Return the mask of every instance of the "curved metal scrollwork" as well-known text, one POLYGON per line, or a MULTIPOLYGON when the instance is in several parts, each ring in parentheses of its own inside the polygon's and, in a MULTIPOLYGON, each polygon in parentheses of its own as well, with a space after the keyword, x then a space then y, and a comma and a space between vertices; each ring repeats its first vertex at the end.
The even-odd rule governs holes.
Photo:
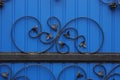
POLYGON ((105 67, 101 64, 96 64, 93 68, 93 73, 94 71, 95 75, 101 78, 104 78, 106 76, 107 72, 105 67))
POLYGON ((115 80, 119 78, 120 76, 120 72, 118 71, 120 67, 120 65, 118 65, 109 70, 102 64, 97 64, 93 66, 93 73, 90 74, 95 74, 95 76, 92 75, 92 78, 89 78, 88 75, 88 71, 84 69, 87 69, 78 65, 71 65, 63 67, 61 71, 57 71, 59 72, 57 77, 56 78, 56 74, 55 74, 48 68, 42 65, 38 64, 29 65, 21 68, 17 70, 18 71, 13 74, 12 66, 11 68, 10 65, 6 64, 0 64, 0 70, 1 68, 0 75, 0 79, 3 80, 21 80, 25 79, 26 80, 31 80, 34 78, 30 77, 33 75, 35 80, 35 75, 34 74, 38 75, 36 77, 40 77, 36 79, 41 79, 50 80, 48 79, 55 80, 64 80, 62 79, 69 80, 94 80, 98 79, 103 80, 115 80), (95 78, 96 75, 99 78, 95 78), (32 74, 29 72, 32 71, 32 74), (38 70, 35 70, 36 69, 38 70))
POLYGON ((109 7, 113 10, 115 10, 120 4, 120 0, 100 0, 100 2, 104 4, 109 5, 109 7))
POLYGON ((120 65, 120 64, 111 69, 111 71, 106 75, 104 79, 107 80, 111 79, 112 77, 113 79, 114 80, 116 79, 113 77, 118 76, 120 79, 120 73, 116 72, 114 72, 118 69, 119 71, 120 65))
MULTIPOLYGON (((1 79, 10 80, 23 80, 23 79, 27 80, 31 80, 29 75, 28 77, 26 74, 23 74, 26 72, 26 68, 27 69, 31 68, 29 69, 34 68, 39 68, 42 74, 45 75, 50 75, 50 77, 45 77, 43 78, 46 80, 48 79, 49 80, 49 78, 53 79, 51 80, 56 80, 55 76, 54 75, 51 71, 52 70, 50 70, 46 67, 38 64, 30 65, 24 67, 20 69, 14 74, 13 75, 12 69, 9 65, 5 64, 1 64, 0 67, 0 69, 4 68, 5 72, 3 71, 2 73, 2 70, 0 74, 1 78, 1 79), (44 74, 43 71, 44 71, 46 71, 46 74, 44 74), (44 70, 42 71, 42 68, 44 70)), ((35 70, 35 72, 36 72, 36 71, 35 70)), ((32 72, 32 74, 33 74, 33 73, 32 72)))
POLYGON ((107 74, 107 68, 105 68, 105 66, 101 64, 98 64, 93 67, 93 72, 99 77, 103 80, 115 80, 119 77, 120 77, 120 72, 119 71, 115 72, 117 71, 114 71, 118 69, 119 70, 118 68, 120 68, 120 65, 118 65, 114 67, 111 69, 110 70, 107 74), (98 68, 100 69, 97 69, 98 68), (97 70, 98 70, 98 71, 97 72, 97 70), (116 77, 117 75, 117 78, 116 77))
POLYGON ((104 4, 109 4, 115 2, 117 0, 100 0, 100 2, 102 2, 104 4))
POLYGON ((71 66, 66 67, 62 69, 62 70, 59 74, 57 80, 63 80, 63 77, 65 77, 70 80, 87 80, 87 74, 84 69, 79 66, 75 65, 71 65, 71 66), (68 75, 64 76, 66 74, 73 74, 73 78, 72 75, 68 76, 70 75, 66 76, 68 75), (70 72, 75 71, 72 73, 66 71, 69 71, 72 70, 72 71, 70 72), (70 76, 71 76, 71 77, 70 78, 70 76), (72 78, 74 79, 71 79, 72 78))
POLYGON ((12 25, 11 32, 11 38, 13 43, 18 50, 22 53, 28 53, 23 51, 25 50, 20 49, 16 43, 14 37, 14 33, 15 25, 20 21, 25 19, 26 20, 30 19, 31 21, 31 19, 35 21, 36 23, 35 27, 34 25, 33 28, 28 32, 29 36, 33 38, 33 37, 36 38, 38 36, 31 36, 30 34, 31 32, 35 32, 37 35, 41 34, 42 30, 41 24, 39 20, 37 18, 30 16, 26 16, 24 17, 19 18, 21 19, 16 20, 14 24, 12 25), (38 29, 39 29, 39 30, 38 31, 38 29))
POLYGON ((37 18, 30 16, 25 16, 23 17, 22 17, 15 21, 16 22, 12 25, 11 34, 12 41, 16 48, 21 52, 26 53, 31 53, 29 52, 25 52, 23 49, 19 48, 19 47, 16 42, 14 37, 14 33, 16 26, 20 21, 24 19, 28 20, 29 19, 33 19, 36 23, 36 25, 31 28, 28 32, 29 37, 33 39, 39 39, 40 43, 44 44, 45 45, 51 45, 46 49, 45 50, 38 52, 40 53, 44 53, 49 51, 54 45, 56 46, 56 50, 58 53, 65 54, 70 52, 70 46, 65 42, 61 40, 60 39, 60 38, 64 38, 73 42, 74 44, 74 48, 78 51, 76 52, 83 53, 89 53, 93 54, 98 52, 102 47, 104 42, 104 33, 100 25, 94 20, 90 18, 85 17, 81 17, 70 20, 66 25, 62 28, 60 20, 56 17, 51 17, 47 20, 47 24, 49 27, 53 32, 54 33, 48 32, 44 32, 42 31, 42 27, 40 22, 37 18), (96 28, 98 29, 101 35, 101 40, 99 44, 100 46, 95 50, 91 52, 87 51, 85 52, 83 52, 79 49, 83 48, 81 49, 85 49, 89 46, 87 46, 86 37, 84 35, 80 35, 78 31, 75 27, 76 26, 70 26, 71 23, 75 23, 76 24, 81 21, 83 21, 81 20, 88 22, 90 22, 97 26, 96 28), (71 36, 71 32, 74 32, 74 36, 71 36), (79 39, 81 40, 79 43, 79 39))

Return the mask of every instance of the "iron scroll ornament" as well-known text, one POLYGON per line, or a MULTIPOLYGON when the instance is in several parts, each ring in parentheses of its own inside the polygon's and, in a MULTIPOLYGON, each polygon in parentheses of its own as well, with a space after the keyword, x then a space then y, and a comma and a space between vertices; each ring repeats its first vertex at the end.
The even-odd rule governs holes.
POLYGON ((102 79, 100 80, 112 80, 110 79, 115 80, 117 79, 114 77, 118 77, 116 78, 120 77, 120 73, 115 71, 120 68, 120 64, 119 64, 114 67, 107 73, 107 68, 104 68, 106 67, 102 64, 96 64, 93 68, 93 72, 100 78, 102 79), (101 68, 98 70, 97 72, 97 68, 101 68))
POLYGON ((56 34, 54 37, 52 33, 48 32, 43 32, 42 30, 42 26, 40 22, 37 18, 30 16, 25 16, 23 17, 22 17, 15 21, 16 22, 12 25, 11 32, 11 38, 13 43, 18 50, 22 53, 26 53, 30 54, 32 52, 26 52, 18 46, 15 40, 14 33, 16 26, 16 24, 20 22, 21 20, 26 19, 26 20, 31 19, 35 21, 36 22, 36 26, 33 26, 28 32, 28 36, 32 39, 39 39, 40 43, 44 44, 45 45, 50 45, 50 47, 48 47, 48 48, 44 50, 39 52, 34 52, 39 54, 43 53, 47 53, 55 44, 56 48, 56 51, 61 54, 67 54, 71 51, 70 50, 69 44, 68 46, 65 42, 58 40, 62 37, 64 37, 66 39, 73 41, 75 49, 81 54, 89 53, 90 54, 94 54, 98 52, 100 52, 98 51, 102 48, 104 41, 104 33, 100 25, 94 20, 90 18, 86 17, 81 17, 70 20, 67 24, 66 23, 62 29, 61 26, 62 28, 60 20, 56 17, 52 16, 54 17, 50 17, 47 21, 47 24, 52 31, 56 33, 56 34), (93 23, 97 26, 97 28, 100 32, 102 38, 101 39, 100 46, 93 52, 83 52, 78 49, 82 48, 86 48, 86 37, 83 35, 79 35, 79 34, 78 30, 73 27, 69 27, 68 25, 74 22, 81 21, 81 20, 85 20, 89 21, 93 23), (71 30, 73 31, 75 35, 73 36, 71 36, 71 30), (78 43, 78 39, 82 39, 82 41, 78 43), (42 39, 43 35, 46 39, 42 39), (51 23, 51 21, 53 21, 56 23, 51 23), (63 51, 60 49, 64 49, 65 47, 65 50, 63 51), (33 34, 34 32, 34 36, 33 34))
POLYGON ((109 6, 111 10, 115 10, 119 5, 120 7, 120 0, 100 0, 100 2, 104 4, 109 5, 109 6))
POLYGON ((0 0, 0 7, 3 7, 5 2, 8 2, 10 0, 0 0))
MULTIPOLYGON (((21 74, 23 70, 24 73, 26 70, 27 69, 35 68, 39 68, 39 70, 43 71, 47 74, 44 74, 42 71, 41 73, 45 75, 49 75, 52 77, 50 77, 52 80, 56 80, 55 76, 54 75, 51 71, 51 70, 46 67, 39 64, 30 65, 23 67, 19 69, 17 69, 19 70, 14 73, 16 74, 13 74, 12 68, 7 64, 0 64, 0 68, 3 69, 3 68, 6 70, 0 73, 0 77, 5 80, 23 80, 23 79, 27 80, 31 80, 30 77, 26 76, 25 74, 21 74)), ((49 80, 49 77, 43 77, 45 78, 43 79, 48 79, 49 80)))
MULTIPOLYGON (((3 80, 23 80, 23 79, 27 80, 31 80, 31 78, 32 74, 30 77, 28 73, 31 71, 38 74, 38 72, 42 72, 38 75, 42 77, 43 78, 38 77, 40 78, 37 78, 37 79, 41 78, 40 79, 50 80, 48 79, 55 80, 63 80, 63 76, 65 78, 66 76, 66 80, 96 80, 92 77, 93 78, 89 78, 86 70, 82 67, 78 65, 71 65, 63 67, 62 70, 60 70, 57 77, 55 75, 50 69, 42 65, 38 64, 34 64, 28 65, 18 69, 15 73, 14 71, 14 75, 13 72, 12 67, 10 65, 6 64, 0 64, 0 69, 4 69, 0 71, 0 79, 3 80), (37 70, 33 70, 36 68, 37 68, 37 70)), ((94 72, 91 74, 93 74, 98 78, 96 79, 103 80, 116 80, 119 76, 120 78, 120 73, 118 72, 116 72, 114 71, 120 68, 120 65, 119 64, 114 67, 108 72, 106 67, 102 64, 97 64, 95 65, 94 65, 92 70, 90 71, 94 72)), ((35 75, 34 78, 35 80, 35 75)))

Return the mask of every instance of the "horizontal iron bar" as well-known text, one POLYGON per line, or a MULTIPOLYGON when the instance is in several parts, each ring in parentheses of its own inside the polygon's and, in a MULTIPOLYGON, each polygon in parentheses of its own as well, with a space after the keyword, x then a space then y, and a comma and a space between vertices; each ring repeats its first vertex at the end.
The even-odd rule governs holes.
POLYGON ((40 62, 120 62, 120 55, 119 53, 115 54, 117 53, 106 53, 90 54, 73 54, 75 53, 71 54, 56 54, 58 53, 54 54, 56 53, 52 54, 53 53, 45 54, 39 54, 41 55, 37 54, 31 55, 19 53, 0 53, 0 62, 35 62, 33 61, 37 62, 35 61, 40 62))

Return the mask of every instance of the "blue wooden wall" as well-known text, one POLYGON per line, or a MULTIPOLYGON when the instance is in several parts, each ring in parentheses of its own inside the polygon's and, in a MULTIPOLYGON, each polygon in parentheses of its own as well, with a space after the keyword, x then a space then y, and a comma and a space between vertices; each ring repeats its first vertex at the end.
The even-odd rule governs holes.
MULTIPOLYGON (((103 30, 105 39, 104 38, 104 43, 102 49, 101 47, 100 52, 120 52, 120 47, 119 43, 120 39, 119 34, 119 21, 120 17, 119 13, 120 11, 119 6, 116 10, 112 10, 108 7, 109 5, 108 4, 104 4, 98 0, 51 0, 9 0, 9 1, 5 3, 3 8, 0 8, 0 51, 3 52, 19 52, 14 45, 11 40, 11 34, 10 36, 11 28, 12 24, 18 19, 21 17, 26 16, 33 16, 37 18, 41 23, 43 32, 48 32, 53 34, 54 37, 57 33, 54 33, 54 31, 50 29, 48 25, 47 24, 47 20, 52 16, 58 17, 60 21, 62 26, 60 27, 63 28, 66 23, 71 20, 75 18, 82 17, 86 17, 90 18, 94 20, 100 25, 103 30)), ((51 45, 43 45, 38 39, 32 39, 28 36, 28 32, 31 28, 37 24, 35 21, 29 20, 27 21, 29 22, 25 22, 25 20, 20 20, 16 25, 13 33, 14 35, 15 41, 19 48, 27 52, 33 51, 34 52, 39 52, 49 47, 51 45)), ((78 30, 79 34, 80 35, 84 35, 86 38, 87 49, 84 51, 95 51, 100 45, 101 40, 102 42, 101 33, 99 29, 98 30, 96 24, 91 22, 87 23, 85 20, 81 20, 80 22, 79 20, 77 25, 75 25, 76 23, 75 21, 72 23, 68 25, 68 27, 72 27, 78 30)), ((62 37, 59 39, 69 45, 70 49, 70 52, 74 52, 77 50, 74 48, 73 41, 65 39, 62 37)), ((55 46, 48 52, 56 52, 56 50, 55 46)), ((108 0, 102 0, 106 2, 108 0)), ((74 37, 73 33, 75 32, 71 33, 74 37)))
MULTIPOLYGON (((66 23, 71 20, 75 18, 82 17, 87 17, 92 19, 96 21, 101 27, 104 33, 104 42, 103 46, 100 50, 100 52, 120 52, 120 30, 119 32, 120 26, 119 28, 120 22, 120 7, 119 7, 115 10, 111 10, 108 6, 108 4, 104 4, 98 0, 10 0, 4 4, 4 7, 0 8, 0 52, 21 52, 16 48, 11 39, 11 28, 15 21, 21 17, 26 16, 33 16, 37 18, 41 23, 43 31, 52 33, 54 35, 58 34, 53 32, 49 27, 47 24, 47 20, 52 16, 58 17, 61 23, 61 28, 63 28, 66 23)), ((79 70, 78 66, 85 70, 86 75, 87 73, 87 78, 89 78, 95 80, 105 80, 104 78, 116 65, 119 65, 116 63, 109 63, 103 64, 106 70, 106 75, 105 74, 104 77, 100 77, 96 75, 93 71, 93 67, 98 63, 2 63, 0 64, 5 65, 4 67, 0 67, 0 72, 2 76, 2 74, 2 73, 9 72, 8 68, 5 68, 6 64, 9 65, 9 66, 12 71, 13 72, 8 75, 12 74, 11 77, 15 77, 14 76, 19 69, 28 65, 39 64, 40 67, 35 68, 36 66, 33 66, 34 68, 31 67, 20 71, 17 75, 20 76, 27 75, 30 79, 31 80, 54 80, 57 79, 60 74, 60 71, 64 69, 66 66, 75 65, 67 69, 69 70, 65 70, 63 71, 67 71, 62 73, 59 80, 85 80, 85 76, 81 77, 83 78, 76 79, 76 74, 77 74, 79 70), (55 77, 51 77, 53 73, 55 77), (48 69, 52 72, 52 74, 49 72, 48 69)), ((45 45, 41 43, 40 42, 38 38, 36 39, 32 39, 28 36, 28 32, 31 28, 37 24, 37 23, 31 20, 27 22, 23 20, 20 21, 20 22, 15 25, 14 34, 15 41, 19 48, 26 52, 40 52, 44 50, 50 46, 51 45, 45 45)), ((99 46, 102 39, 101 34, 101 33, 94 23, 87 23, 87 20, 83 20, 76 24, 76 22, 71 23, 68 27, 72 27, 78 30, 79 34, 80 35, 84 35, 87 39, 87 49, 82 51, 84 52, 85 51, 94 52, 99 46)), ((66 42, 69 46, 70 48, 70 52, 76 52, 73 41, 65 39, 61 36, 60 41, 66 42)), ((51 52, 56 52, 56 47, 54 46, 48 51, 51 52)), ((120 75, 117 75, 107 80, 113 80, 114 77, 118 80, 120 79, 118 76, 120 75)), ((120 73, 120 71, 119 66, 117 69, 112 72, 114 73, 120 73)), ((99 66, 97 70, 102 69, 104 75, 104 73, 104 68, 99 66)), ((26 79, 20 78, 17 80, 28 80, 26 79)), ((80 71, 81 74, 84 74, 84 71, 80 71)), ((4 80, 1 75, 0 79, 0 80, 4 80)), ((74 36, 74 32, 72 32, 72 36, 74 36)), ((109 0, 102 0, 105 1, 111 1, 109 0)))

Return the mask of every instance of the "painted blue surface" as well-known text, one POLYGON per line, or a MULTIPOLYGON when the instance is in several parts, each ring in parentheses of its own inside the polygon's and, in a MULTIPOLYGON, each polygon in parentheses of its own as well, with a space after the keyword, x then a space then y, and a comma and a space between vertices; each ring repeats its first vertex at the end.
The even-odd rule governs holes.
MULTIPOLYGON (((104 32, 105 39, 103 47, 100 50, 100 52, 120 52, 120 48, 119 26, 120 17, 119 12, 120 12, 119 7, 115 10, 112 11, 108 6, 108 5, 102 3, 98 0, 62 0, 58 1, 54 0, 11 0, 7 2, 6 2, 3 8, 0 9, 0 52, 19 52, 13 44, 11 40, 11 34, 10 36, 11 27, 14 22, 21 17, 26 16, 32 16, 36 17, 40 21, 42 25, 43 31, 52 33, 55 35, 57 34, 52 31, 48 26, 47 23, 47 19, 52 16, 55 16, 59 18, 62 26, 60 27, 64 27, 65 24, 72 19, 80 17, 88 17, 94 20, 98 23, 99 23, 104 32)), ((16 27, 14 32, 15 40, 18 46, 19 47, 23 50, 27 52, 39 52, 43 50, 48 47, 50 46, 48 45, 42 45, 38 39, 32 39, 27 35, 28 31, 37 23, 33 21, 32 20, 27 22, 27 23, 23 20, 16 24, 16 27)), ((96 28, 96 25, 92 23, 87 23, 86 21, 82 21, 78 23, 78 24, 74 22, 72 25, 72 23, 69 25, 78 30, 79 34, 80 35, 84 35, 87 39, 87 47, 86 51, 87 51, 91 52, 96 50, 97 47, 99 47, 101 40, 101 35, 100 31, 96 28)), ((66 42, 70 47, 70 52, 76 52, 76 49, 75 49, 72 41, 65 39, 62 37, 61 36, 60 40, 66 42)), ((56 52, 56 50, 55 45, 53 48, 48 51, 50 52, 56 52)), ((75 32, 71 33, 74 37, 74 33, 75 32)))
MULTIPOLYGON (((120 30, 119 32, 120 26, 119 28, 120 22, 120 11, 119 6, 115 11, 111 11, 108 6, 109 5, 103 4, 97 0, 59 0, 59 3, 54 0, 11 0, 7 2, 6 2, 3 8, 0 8, 0 52, 19 52, 14 45, 11 40, 11 36, 10 33, 12 24, 19 18, 23 16, 33 16, 40 20, 40 21, 42 25, 43 31, 51 32, 52 33, 53 32, 48 26, 46 22, 49 17, 54 16, 58 17, 60 19, 62 26, 63 27, 66 23, 72 19, 80 17, 88 17, 92 19, 93 19, 100 24, 102 29, 103 29, 105 38, 104 44, 100 52, 120 52, 120 30)), ((34 21, 29 21, 26 26, 24 22, 25 21, 21 21, 17 26, 14 32, 15 40, 20 48, 21 48, 25 51, 32 52, 38 52, 50 46, 48 45, 44 45, 40 43, 38 39, 31 39, 27 34, 27 33, 32 26, 36 24, 34 21)), ((90 23, 86 23, 86 21, 82 21, 78 24, 74 24, 76 23, 70 24, 73 26, 78 30, 79 34, 84 34, 87 39, 87 43, 88 49, 86 50, 90 52, 93 51, 98 47, 101 40, 101 36, 100 31, 96 29, 95 24, 90 23)), ((94 80, 102 80, 104 79, 97 76, 93 73, 93 66, 97 63, 46 63, 37 63, 48 68, 54 75, 56 79, 60 73, 60 72, 65 66, 76 65, 77 65, 84 69, 87 74, 87 78, 91 78, 94 80)), ((34 68, 26 69, 20 72, 21 75, 26 75, 30 76, 30 80, 54 80, 46 70, 47 69, 39 68, 34 68)), ((61 75, 60 80, 75 80, 75 78, 76 74, 79 70, 73 67, 72 69, 65 70, 67 71, 61 75)), ((16 74, 17 71, 21 68, 31 64, 36 64, 34 63, 8 63, 8 64, 12 69, 12 76, 16 74)), ((70 45, 70 52, 76 52, 76 50, 72 41, 69 41, 63 38, 60 38, 60 39, 70 45)), ((109 73, 113 67, 118 64, 107 63, 103 65, 106 67, 107 73, 109 73)), ((56 52, 56 48, 55 46, 48 52, 56 52)), ((7 72, 6 68, 2 70, 0 67, 0 72, 7 72)), ((119 73, 120 73, 120 69, 115 70, 119 73)), ((120 78, 117 76, 114 77, 119 80, 120 78)), ((0 80, 4 80, 1 76, 0 80)), ((80 80, 85 80, 84 78, 82 79, 77 79, 80 80)), ((72 35, 73 37, 74 35, 74 31, 72 35)), ((113 80, 113 78, 112 78, 108 80, 113 80)), ((21 80, 26 80, 24 79, 18 79, 21 80)))

